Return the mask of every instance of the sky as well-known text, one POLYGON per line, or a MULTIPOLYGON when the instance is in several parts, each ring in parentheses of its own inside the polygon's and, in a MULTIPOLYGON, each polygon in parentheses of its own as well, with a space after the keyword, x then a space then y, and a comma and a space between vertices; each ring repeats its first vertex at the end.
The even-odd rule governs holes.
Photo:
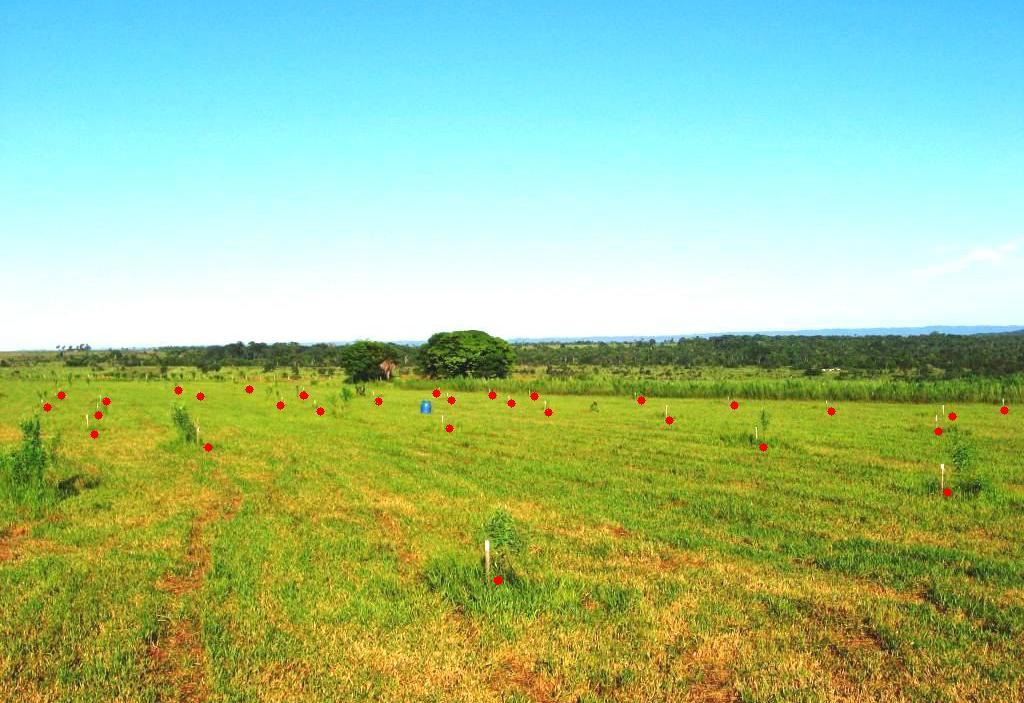
POLYGON ((415 340, 443 330, 480 329, 505 337, 666 335, 737 330, 1024 323, 1024 5, 1018 2, 396 3, 120 2, 0 2, 0 350, 84 343, 97 347, 262 341, 415 340))

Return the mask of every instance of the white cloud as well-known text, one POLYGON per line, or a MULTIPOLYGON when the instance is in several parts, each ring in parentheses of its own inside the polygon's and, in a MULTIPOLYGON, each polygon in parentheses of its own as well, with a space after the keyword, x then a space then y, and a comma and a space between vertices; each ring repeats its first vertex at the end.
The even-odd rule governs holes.
POLYGON ((1019 249, 1020 240, 1016 240, 994 247, 983 247, 974 249, 955 259, 914 271, 913 275, 919 278, 930 278, 960 272, 979 264, 985 264, 998 265, 1004 262, 1019 249))

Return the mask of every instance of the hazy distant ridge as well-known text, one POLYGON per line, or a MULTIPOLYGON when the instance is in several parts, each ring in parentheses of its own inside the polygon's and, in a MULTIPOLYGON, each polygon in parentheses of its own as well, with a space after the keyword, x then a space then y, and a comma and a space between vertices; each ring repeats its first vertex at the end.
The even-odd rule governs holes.
POLYGON ((624 342, 640 340, 654 339, 658 342, 681 338, 712 337, 728 335, 805 336, 854 336, 887 335, 912 336, 936 333, 959 335, 1013 333, 1024 333, 1024 324, 1001 326, 943 326, 872 328, 835 328, 796 330, 715 332, 690 334, 652 336, 638 335, 624 336, 549 337, 533 338, 512 338, 508 341, 515 343, 536 343, 585 341, 594 342, 624 342))

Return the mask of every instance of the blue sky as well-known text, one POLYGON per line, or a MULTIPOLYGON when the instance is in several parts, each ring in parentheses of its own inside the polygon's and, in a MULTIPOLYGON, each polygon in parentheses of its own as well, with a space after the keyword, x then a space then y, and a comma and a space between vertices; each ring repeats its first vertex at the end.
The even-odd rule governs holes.
POLYGON ((417 339, 443 329, 478 328, 505 336, 652 335, 734 330, 893 325, 1024 323, 1024 9, 1017 3, 634 3, 304 3, 31 3, 5 3, 0 14, 0 349, 49 347, 76 341, 101 346, 262 340, 417 339))

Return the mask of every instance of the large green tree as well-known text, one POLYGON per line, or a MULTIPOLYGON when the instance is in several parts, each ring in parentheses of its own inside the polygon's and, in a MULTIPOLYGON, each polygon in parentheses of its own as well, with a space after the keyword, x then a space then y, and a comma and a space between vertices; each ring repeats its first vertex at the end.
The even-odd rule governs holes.
POLYGON ((423 371, 433 377, 471 376, 476 377, 497 378, 507 376, 511 367, 515 361, 515 353, 507 341, 478 330, 464 330, 466 331, 444 332, 434 334, 420 350, 419 355, 420 364, 423 371))
POLYGON ((393 345, 387 343, 366 340, 355 342, 344 347, 341 352, 341 366, 347 371, 352 381, 364 381, 383 378, 385 373, 381 366, 382 362, 396 359, 398 355, 398 349, 393 345))

